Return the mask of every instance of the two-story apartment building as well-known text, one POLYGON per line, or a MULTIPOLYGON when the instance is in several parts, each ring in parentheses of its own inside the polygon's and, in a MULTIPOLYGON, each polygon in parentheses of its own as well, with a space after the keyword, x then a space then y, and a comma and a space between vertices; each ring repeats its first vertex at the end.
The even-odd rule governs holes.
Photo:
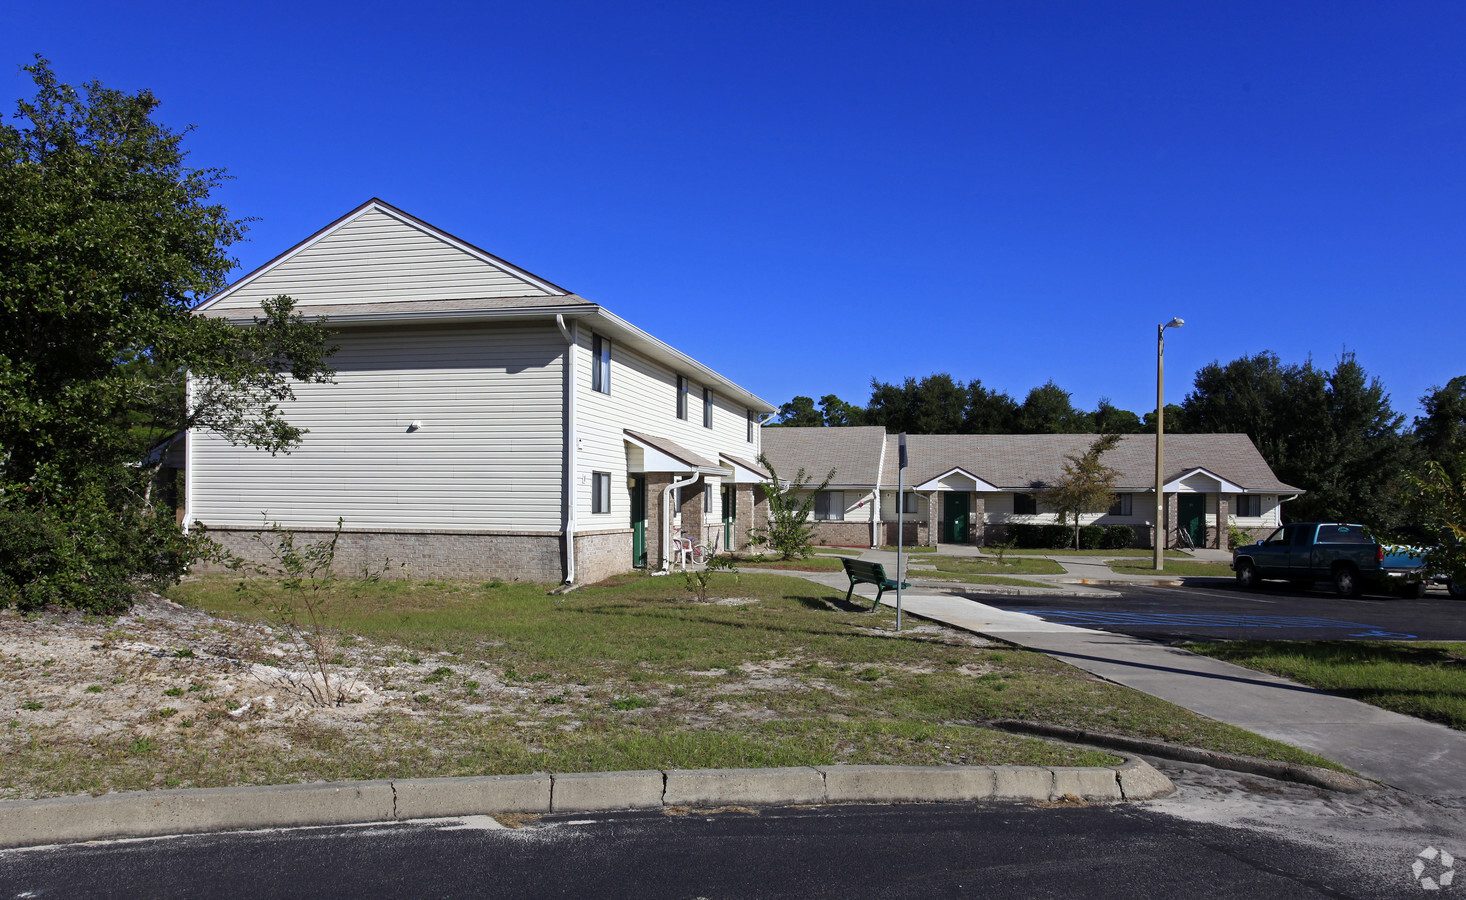
POLYGON ((409 575, 497 577, 516 580, 593 582, 638 565, 663 567, 674 527, 720 546, 741 546, 757 515, 761 418, 775 410, 767 401, 591 302, 374 198, 202 303, 197 312, 250 327, 264 299, 289 294, 302 314, 323 317, 335 334, 334 384, 298 384, 286 419, 308 430, 299 448, 281 456, 231 445, 206 431, 189 435, 184 452, 185 522, 201 524, 230 550, 249 559, 263 552, 257 539, 266 523, 277 523, 309 539, 327 534, 343 520, 336 564, 345 572, 401 564, 409 575))

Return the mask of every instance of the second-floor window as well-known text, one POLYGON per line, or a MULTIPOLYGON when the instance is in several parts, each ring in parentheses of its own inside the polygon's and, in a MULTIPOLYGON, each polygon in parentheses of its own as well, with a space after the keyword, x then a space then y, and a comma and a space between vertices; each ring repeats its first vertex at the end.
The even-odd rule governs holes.
POLYGON ((755 441, 755 430, 757 422, 757 414, 751 409, 747 411, 747 442, 752 443, 755 441))
POLYGON ((611 340, 598 334, 593 334, 592 343, 593 366, 592 373, 592 387, 594 391, 610 394, 611 358, 611 340))
POLYGON ((703 427, 711 429, 713 426, 713 418, 714 396, 713 392, 711 388, 704 388, 703 395, 703 427))
POLYGON ((688 383, 686 378, 679 374, 676 379, 676 389, 677 393, 676 402, 676 412, 679 419, 686 420, 688 416, 688 383))

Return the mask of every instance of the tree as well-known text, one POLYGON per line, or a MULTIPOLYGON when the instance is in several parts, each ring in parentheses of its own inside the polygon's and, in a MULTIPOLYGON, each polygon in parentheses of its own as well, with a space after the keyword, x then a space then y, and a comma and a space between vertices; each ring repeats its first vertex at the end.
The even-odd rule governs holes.
POLYGON ((782 405, 779 410, 779 418, 777 422, 771 424, 775 426, 789 426, 804 427, 819 426, 824 424, 822 414, 816 410, 813 399, 806 396, 795 396, 792 400, 782 405))
POLYGON ((836 475, 833 468, 819 485, 813 488, 808 486, 812 479, 801 466, 791 482, 781 481, 774 467, 764 455, 760 454, 758 461, 769 473, 769 481, 764 487, 768 497, 769 509, 769 522, 766 527, 754 529, 751 541, 756 546, 767 545, 784 560, 807 557, 812 550, 813 529, 808 524, 817 495, 826 488, 836 475))
POLYGON ((1088 429, 1087 417, 1073 407, 1070 393, 1059 387, 1054 381, 1050 380, 1043 385, 1032 389, 1017 412, 1017 431, 1027 434, 1052 434, 1081 433, 1088 429))
POLYGON ((822 397, 819 404, 821 411, 823 424, 830 427, 849 426, 856 426, 864 424, 865 411, 861 408, 845 402, 835 395, 831 394, 822 397))
POLYGON ((967 384, 967 399, 961 431, 968 434, 1008 434, 1015 432, 1018 412, 1018 405, 1008 393, 986 389, 977 378, 967 384))
POLYGON ((1182 407, 1181 420, 1186 430, 1196 433, 1247 433, 1279 478, 1308 492, 1284 507, 1290 519, 1360 521, 1385 528, 1400 523, 1400 475, 1413 469, 1412 447, 1400 430, 1404 418, 1394 412, 1379 380, 1368 376, 1353 354, 1345 351, 1332 371, 1321 369, 1309 361, 1301 365, 1283 365, 1275 354, 1263 353, 1225 365, 1213 363, 1200 369, 1182 407))
POLYGON ((1072 517, 1074 525, 1074 549, 1078 550, 1082 515, 1103 512, 1115 503, 1113 485, 1118 472, 1102 463, 1101 456, 1119 444, 1121 436, 1113 433, 1101 435, 1092 443, 1086 452, 1080 455, 1066 454, 1061 478, 1043 491, 1044 504, 1058 513, 1058 524, 1064 524, 1072 517))
POLYGON ((0 525, 7 535, 26 534, 25 547, 10 542, 0 553, 0 602, 35 607, 54 602, 103 612, 125 608, 139 584, 173 581, 206 545, 196 536, 185 536, 151 489, 158 462, 145 456, 142 440, 191 428, 215 430, 230 440, 282 453, 297 443, 304 432, 287 424, 280 409, 296 381, 329 381, 327 333, 295 313, 288 297, 269 301, 252 329, 191 313, 201 298, 217 290, 235 263, 225 250, 243 235, 244 224, 207 199, 224 178, 223 170, 186 168, 181 134, 152 119, 159 102, 147 90, 129 95, 92 82, 79 89, 58 82, 46 60, 38 57, 28 70, 37 88, 34 100, 19 102, 13 123, 0 120, 0 359, 0 525), (182 388, 188 372, 195 381, 186 403, 182 388))
POLYGON ((1409 507, 1418 520, 1437 540, 1436 545, 1428 549, 1425 561, 1427 571, 1433 574, 1444 574, 1450 577, 1454 594, 1456 586, 1466 584, 1466 473, 1466 453, 1454 459, 1449 467, 1436 460, 1426 462, 1421 475, 1407 475, 1409 507))
POLYGON ((1095 411, 1089 415, 1092 431, 1101 434, 1132 434, 1139 433, 1144 429, 1141 420, 1134 412, 1116 407, 1106 398, 1101 398, 1095 411))
POLYGON ((1434 387, 1419 400, 1426 416, 1415 418, 1413 432, 1419 448, 1426 458, 1443 466, 1449 475, 1457 478, 1466 473, 1460 466, 1466 452, 1466 376, 1456 376, 1443 387, 1434 387))

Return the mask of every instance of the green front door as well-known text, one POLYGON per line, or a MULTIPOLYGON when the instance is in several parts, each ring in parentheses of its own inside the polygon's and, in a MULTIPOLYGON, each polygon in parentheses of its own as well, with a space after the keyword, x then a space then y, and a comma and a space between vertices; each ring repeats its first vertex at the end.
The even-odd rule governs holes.
POLYGON ((944 495, 943 510, 942 539, 943 543, 958 544, 968 544, 969 498, 967 492, 945 491, 944 495))
POLYGON ((632 530, 632 547, 633 567, 645 567, 647 563, 646 536, 646 475, 633 475, 628 476, 628 485, 630 496, 630 523, 632 530))
POLYGON ((723 548, 727 552, 731 552, 736 549, 734 541, 734 525, 736 514, 735 487, 729 483, 721 486, 721 507, 724 532, 723 548))
POLYGON ((1205 509, 1206 503, 1204 494, 1183 493, 1178 495, 1178 527, 1185 529, 1190 536, 1194 547, 1205 547, 1205 509))

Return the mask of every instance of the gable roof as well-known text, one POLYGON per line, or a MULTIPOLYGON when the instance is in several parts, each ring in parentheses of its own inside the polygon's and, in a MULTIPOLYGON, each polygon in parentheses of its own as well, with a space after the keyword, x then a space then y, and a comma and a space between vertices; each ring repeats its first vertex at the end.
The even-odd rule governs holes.
POLYGON ((463 323, 537 320, 584 321, 592 329, 657 362, 716 389, 719 394, 762 414, 776 411, 776 407, 736 383, 598 305, 534 275, 374 197, 203 302, 194 312, 247 326, 252 325, 263 300, 285 293, 293 298, 299 313, 326 318, 333 329, 349 326, 452 325, 463 323))
MULTIPOLYGON (((957 468, 1004 491, 1024 491, 1059 480, 1066 455, 1082 455, 1098 436, 1091 434, 1051 435, 914 435, 907 435, 909 465, 904 478, 908 485, 925 484, 957 468)), ((762 431, 764 452, 780 471, 802 468, 820 475, 833 465, 837 468, 836 483, 874 486, 879 472, 881 488, 895 487, 898 461, 897 435, 886 435, 880 427, 775 427, 762 431), (884 460, 879 466, 864 453, 872 432, 878 433, 884 460)), ((1248 436, 1241 434, 1178 434, 1165 436, 1165 479, 1168 483, 1199 470, 1247 492, 1303 493, 1300 489, 1279 481, 1248 436)), ((1104 455, 1104 462, 1117 471, 1116 489, 1128 492, 1154 490, 1154 435, 1125 435, 1118 446, 1104 455)))
POLYGON ((337 305, 386 304, 406 302, 562 297, 570 292, 374 197, 207 299, 196 310, 206 315, 258 309, 261 301, 287 292, 301 309, 337 305))
POLYGON ((706 470, 713 472, 721 471, 719 464, 681 446, 671 440, 626 429, 622 432, 626 438, 645 449, 650 449, 681 465, 668 471, 706 470))
MULTIPOLYGON (((1003 490, 1025 490, 1060 479, 1066 455, 1083 455, 1099 435, 1092 434, 1057 435, 908 435, 908 483, 922 483, 958 465, 1003 490)), ((1165 479, 1166 483, 1200 468, 1250 492, 1302 493, 1299 489, 1280 482, 1246 434, 1177 434, 1165 436, 1165 479)), ((1155 489, 1155 435, 1124 435, 1118 445, 1103 456, 1104 463, 1117 471, 1116 489, 1129 492, 1155 489)), ((890 436, 886 444, 888 472, 896 459, 896 436, 890 436)))
POLYGON ((880 479, 883 451, 886 435, 884 428, 877 426, 833 427, 795 427, 780 426, 763 428, 761 432, 762 451, 784 480, 791 480, 801 466, 818 484, 833 466, 835 475, 831 485, 874 486, 880 479))

